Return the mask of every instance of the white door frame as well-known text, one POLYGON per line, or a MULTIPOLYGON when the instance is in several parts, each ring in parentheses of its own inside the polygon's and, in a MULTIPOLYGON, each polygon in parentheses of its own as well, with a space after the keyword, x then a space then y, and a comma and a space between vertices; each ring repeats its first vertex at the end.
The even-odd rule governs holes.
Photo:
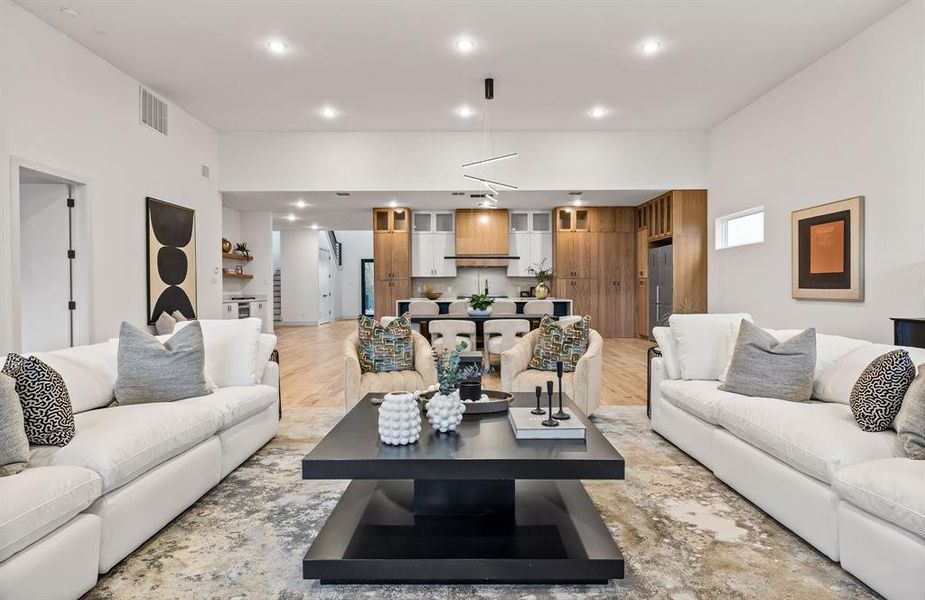
POLYGON ((319 267, 318 271, 319 275, 319 325, 333 321, 333 302, 332 295, 333 291, 332 254, 330 250, 319 246, 319 267), (322 275, 326 269, 327 275, 327 298, 322 297, 325 285, 322 281, 322 275), (325 270, 321 268, 322 263, 326 265, 325 270))
POLYGON ((4 208, 0 205, 0 256, 7 254, 9 264, 0 264, 0 305, 3 309, 2 320, 11 325, 0 329, 0 349, 8 348, 14 351, 22 351, 21 276, 20 172, 21 167, 46 174, 74 185, 75 210, 73 214, 74 242, 78 252, 74 273, 75 283, 74 293, 77 300, 77 309, 74 316, 74 345, 88 344, 91 340, 92 316, 91 281, 93 256, 90 231, 92 204, 92 183, 89 178, 17 156, 11 156, 10 171, 10 202, 8 214, 2 214, 4 208))

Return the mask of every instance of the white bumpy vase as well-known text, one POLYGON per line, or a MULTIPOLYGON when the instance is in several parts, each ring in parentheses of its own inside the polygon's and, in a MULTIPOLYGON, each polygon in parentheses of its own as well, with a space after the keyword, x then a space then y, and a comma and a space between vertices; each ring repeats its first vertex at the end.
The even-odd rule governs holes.
POLYGON ((465 404, 460 400, 459 391, 455 390, 449 395, 439 394, 435 394, 425 405, 428 420, 434 429, 442 433, 453 432, 462 420, 462 416, 465 411, 465 404))
POLYGON ((405 445, 417 442, 420 436, 421 428, 421 418, 419 405, 414 394, 408 392, 386 393, 383 403, 379 407, 379 436, 383 443, 391 445, 405 445))

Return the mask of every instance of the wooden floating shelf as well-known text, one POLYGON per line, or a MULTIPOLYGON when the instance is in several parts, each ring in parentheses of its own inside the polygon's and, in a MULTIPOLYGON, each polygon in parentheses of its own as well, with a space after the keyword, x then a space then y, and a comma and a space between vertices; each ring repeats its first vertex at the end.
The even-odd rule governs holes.
POLYGON ((223 251, 222 255, 224 259, 241 261, 245 262, 252 261, 253 257, 249 255, 245 255, 237 253, 224 253, 223 251))
POLYGON ((223 278, 232 279, 244 279, 248 280, 253 279, 254 276, 250 274, 243 274, 223 272, 223 278))

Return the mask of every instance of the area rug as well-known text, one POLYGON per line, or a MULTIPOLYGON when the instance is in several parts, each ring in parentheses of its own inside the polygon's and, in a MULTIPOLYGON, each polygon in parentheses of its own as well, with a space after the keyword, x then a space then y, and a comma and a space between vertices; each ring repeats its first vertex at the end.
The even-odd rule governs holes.
POLYGON ((341 408, 291 409, 286 412, 278 436, 199 501, 106 575, 86 597, 104 599, 264 599, 295 600, 477 598, 484 599, 567 600, 668 598, 674 600, 750 598, 811 599, 848 599, 876 597, 870 590, 714 477, 710 472, 651 431, 643 407, 602 407, 593 421, 626 458, 625 481, 589 481, 584 484, 626 558, 626 578, 603 585, 386 585, 325 585, 301 579, 301 559, 346 487, 346 482, 301 481, 300 460, 342 416, 341 408))

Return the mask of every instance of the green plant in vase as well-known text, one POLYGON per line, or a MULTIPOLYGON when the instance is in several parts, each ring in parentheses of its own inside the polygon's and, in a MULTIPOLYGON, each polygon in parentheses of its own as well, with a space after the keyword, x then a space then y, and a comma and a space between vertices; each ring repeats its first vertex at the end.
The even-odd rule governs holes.
POLYGON ((460 366, 460 354, 467 346, 463 343, 459 343, 451 352, 434 350, 433 355, 437 372, 439 389, 425 404, 427 419, 435 430, 444 433, 454 431, 462 419, 462 415, 465 411, 465 404, 461 401, 458 387, 461 381, 478 377, 482 372, 474 365, 460 366))
POLYGON ((491 307, 495 300, 488 295, 481 293, 475 293, 470 296, 468 302, 468 311, 470 315, 487 315, 491 313, 491 307))
POLYGON ((249 257, 249 253, 250 251, 248 246, 246 242, 240 242, 235 245, 235 252, 244 255, 245 257, 249 257))
POLYGON ((548 296, 550 291, 548 285, 554 276, 554 269, 546 264, 547 259, 543 258, 542 260, 535 263, 528 268, 528 272, 533 275, 537 282, 534 292, 535 297, 539 299, 544 299, 548 296))

